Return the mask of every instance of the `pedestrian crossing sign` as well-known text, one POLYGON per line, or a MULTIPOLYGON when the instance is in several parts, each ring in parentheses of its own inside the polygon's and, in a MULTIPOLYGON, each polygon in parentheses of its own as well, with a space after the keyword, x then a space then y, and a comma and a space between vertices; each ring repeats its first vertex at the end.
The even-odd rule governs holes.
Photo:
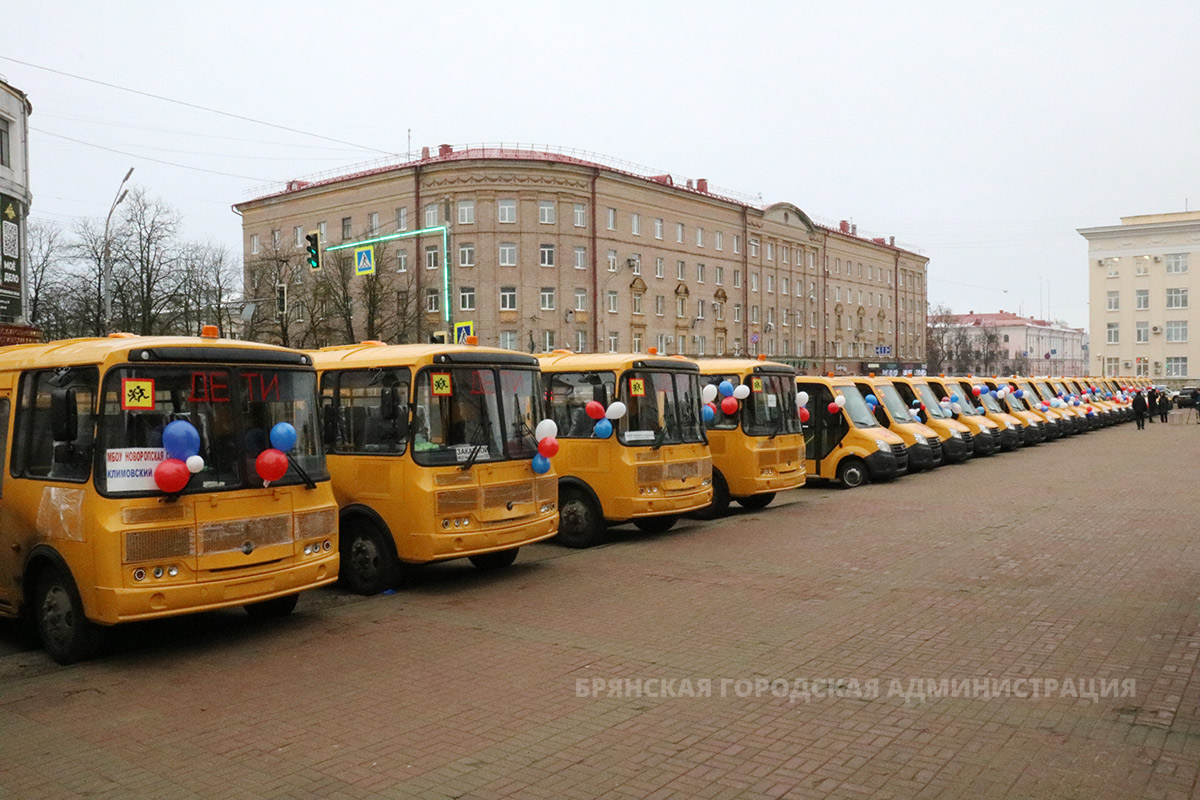
POLYGON ((467 322, 455 323, 454 328, 455 337, 454 341, 458 344, 465 344, 468 336, 475 336, 474 321, 465 321, 467 322))
POLYGON ((355 248, 354 252, 355 260, 355 275, 362 275, 375 274, 374 249, 372 245, 363 247, 355 248))

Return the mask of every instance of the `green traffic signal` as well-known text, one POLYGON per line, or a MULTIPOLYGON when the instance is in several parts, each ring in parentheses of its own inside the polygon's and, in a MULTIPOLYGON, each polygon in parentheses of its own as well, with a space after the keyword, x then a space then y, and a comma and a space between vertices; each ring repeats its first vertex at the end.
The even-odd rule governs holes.
POLYGON ((306 242, 307 263, 311 270, 320 270, 320 235, 319 231, 308 232, 305 238, 306 242))

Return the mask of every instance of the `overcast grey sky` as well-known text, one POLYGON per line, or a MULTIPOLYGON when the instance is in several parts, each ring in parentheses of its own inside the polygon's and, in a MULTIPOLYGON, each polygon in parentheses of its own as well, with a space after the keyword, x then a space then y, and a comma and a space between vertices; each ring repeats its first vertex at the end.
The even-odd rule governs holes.
POLYGON ((241 250, 239 219, 228 207, 259 185, 347 166, 406 149, 409 128, 414 149, 439 143, 532 142, 581 148, 775 201, 791 201, 827 225, 851 218, 863 234, 888 235, 930 257, 929 299, 960 312, 1006 310, 1055 316, 1081 327, 1087 325, 1086 244, 1075 228, 1116 223, 1121 216, 1200 207, 1200 88, 1196 85, 1199 2, 781 2, 431 3, 379 2, 41 2, 6 3, 0 37, 0 73, 31 98, 33 216, 68 224, 73 216, 103 217, 128 166, 136 167, 133 182, 183 212, 188 236, 241 250), (356 143, 359 149, 192 109, 47 72, 4 57, 356 143), (229 174, 217 175, 143 159, 156 159, 229 174))

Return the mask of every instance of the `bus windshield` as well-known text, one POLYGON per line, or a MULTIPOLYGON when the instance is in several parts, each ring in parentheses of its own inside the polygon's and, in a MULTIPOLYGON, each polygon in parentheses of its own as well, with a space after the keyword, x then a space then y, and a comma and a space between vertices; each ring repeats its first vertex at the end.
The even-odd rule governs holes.
POLYGON ((501 369, 489 367, 436 367, 422 370, 416 382, 412 450, 415 462, 424 466, 471 465, 481 462, 491 462, 531 457, 537 448, 533 430, 540 417, 539 394, 535 390, 537 373, 530 369, 501 369))
MULTIPOLYGON (((881 427, 869 409, 862 395, 854 385, 838 385, 833 387, 835 395, 840 394, 845 398, 845 409, 852 423, 860 429, 881 427)), ((895 392, 894 387, 888 386, 888 388, 895 392)))
POLYGON ((699 376, 693 373, 669 371, 631 371, 625 373, 620 380, 619 395, 627 407, 627 414, 618 422, 619 441, 628 445, 655 445, 705 442, 700 414, 699 376))
POLYGON ((901 423, 912 422, 915 418, 911 413, 908 406, 904 402, 895 386, 889 383, 881 383, 875 387, 875 393, 887 410, 894 421, 901 423))
POLYGON ((929 385, 921 383, 914 383, 913 388, 915 393, 925 406, 925 411, 929 417, 940 419, 948 419, 952 416, 950 412, 941 406, 940 401, 936 396, 932 389, 929 385))
MULTIPOLYGON (((306 371, 208 365, 202 366, 135 366, 112 369, 105 379, 99 434, 103 470, 96 474, 97 490, 107 494, 158 492, 152 469, 168 457, 163 447, 163 431, 167 424, 181 419, 192 424, 199 435, 199 453, 205 465, 189 482, 183 493, 241 488, 260 484, 254 463, 260 452, 271 447, 270 431, 278 422, 290 423, 296 430, 297 442, 288 455, 313 480, 327 477, 316 417, 316 375, 306 371)), ((275 485, 295 484, 304 480, 293 465, 275 485)))
POLYGON ((744 432, 751 436, 771 436, 781 434, 799 433, 801 429, 800 421, 795 409, 795 385, 793 376, 767 374, 748 376, 747 381, 752 393, 742 403, 742 423, 744 432))

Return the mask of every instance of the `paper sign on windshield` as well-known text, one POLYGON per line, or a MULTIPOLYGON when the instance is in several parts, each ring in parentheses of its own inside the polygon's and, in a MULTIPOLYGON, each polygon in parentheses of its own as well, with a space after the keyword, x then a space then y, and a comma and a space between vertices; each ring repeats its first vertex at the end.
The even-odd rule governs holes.
POLYGON ((113 448, 105 452, 106 487, 109 492, 154 491, 158 489, 153 476, 154 469, 167 458, 165 450, 161 448, 113 448))

